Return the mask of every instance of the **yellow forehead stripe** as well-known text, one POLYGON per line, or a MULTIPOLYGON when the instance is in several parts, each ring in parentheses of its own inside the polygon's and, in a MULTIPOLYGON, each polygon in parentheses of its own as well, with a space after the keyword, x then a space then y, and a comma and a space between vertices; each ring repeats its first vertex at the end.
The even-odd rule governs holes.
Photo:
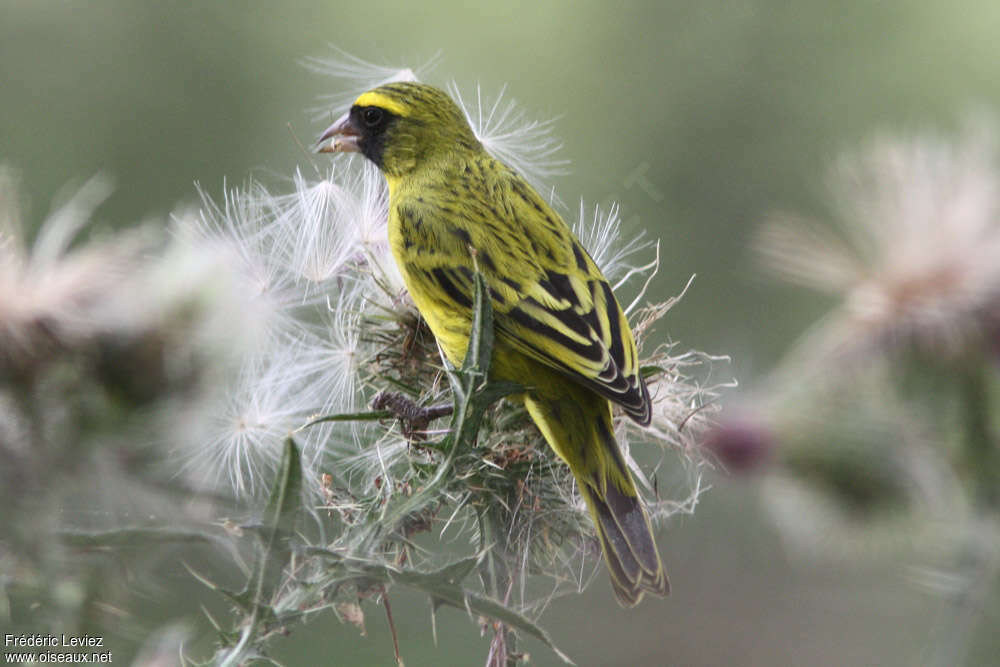
POLYGON ((363 94, 355 100, 354 105, 363 107, 368 106, 374 106, 382 108, 394 114, 401 116, 405 115, 406 107, 398 101, 386 95, 374 91, 370 91, 363 94))

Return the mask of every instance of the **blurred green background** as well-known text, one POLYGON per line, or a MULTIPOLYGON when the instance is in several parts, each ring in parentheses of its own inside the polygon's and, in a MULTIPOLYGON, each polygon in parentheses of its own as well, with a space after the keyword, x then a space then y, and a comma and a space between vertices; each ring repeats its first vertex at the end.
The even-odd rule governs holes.
MULTIPOLYGON (((301 58, 335 56, 330 44, 377 64, 417 66, 441 51, 443 59, 425 80, 496 92, 504 85, 531 118, 561 117, 556 127, 572 172, 553 183, 567 202, 619 200, 630 234, 642 229, 662 240, 662 265, 651 296, 678 294, 691 274, 699 277, 660 335, 702 350, 734 356, 731 373, 749 388, 829 303, 759 277, 746 248, 751 232, 769 211, 786 210, 823 215, 824 175, 834 156, 879 132, 954 127, 969 110, 996 109, 1000 98, 1000 5, 992 2, 793 3, 767 2, 490 3, 473 7, 465 3, 183 2, 0 0, 0 160, 20 170, 31 221, 41 221, 57 191, 99 172, 114 176, 117 191, 97 215, 106 227, 131 225, 195 199, 195 181, 214 194, 253 175, 278 189, 298 165, 328 160, 303 154, 292 134, 308 146, 325 124, 307 112, 335 83, 300 66, 301 58)), ((675 592, 626 612, 616 607, 604 574, 584 597, 556 601, 545 620, 557 644, 584 665, 773 665, 919 665, 941 623, 942 603, 905 581, 899 558, 806 562, 789 556, 755 502, 752 486, 717 477, 694 517, 674 519, 660 537, 675 592)), ((433 647, 427 602, 401 590, 392 597, 403 657, 408 665, 480 665, 487 645, 472 622, 454 612, 442 611, 433 647)), ((380 610, 369 606, 367 637, 328 616, 275 645, 277 656, 291 664, 392 664, 392 646, 380 610)), ((149 617, 173 618, 188 608, 195 585, 179 570, 173 587, 149 603, 149 617)), ((125 657, 139 637, 124 632, 107 640, 125 657)), ((997 646, 971 646, 970 664, 988 664, 997 646)), ((545 648, 528 642, 534 665, 556 664, 545 648)))

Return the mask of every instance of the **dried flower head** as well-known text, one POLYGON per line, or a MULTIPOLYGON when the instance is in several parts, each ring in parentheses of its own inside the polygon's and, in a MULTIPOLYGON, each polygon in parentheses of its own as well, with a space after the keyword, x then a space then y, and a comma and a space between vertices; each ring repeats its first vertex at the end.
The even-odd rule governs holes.
POLYGON ((100 177, 92 178, 51 215, 30 245, 23 239, 16 180, 11 170, 5 167, 0 170, 0 368, 23 367, 46 359, 54 348, 72 346, 106 328, 104 321, 90 316, 93 310, 136 264, 145 243, 137 236, 124 242, 91 244, 81 248, 69 249, 75 237, 88 220, 91 214, 110 194, 110 184, 100 177))
POLYGON ((46 623, 51 630, 99 622, 95 607, 115 608, 126 593, 117 567, 108 568, 108 560, 73 557, 124 546, 129 550, 128 569, 144 582, 147 548, 165 535, 177 535, 192 522, 190 487, 167 460, 163 446, 176 432, 200 431, 188 417, 209 396, 218 395, 219 383, 231 369, 230 362, 249 349, 254 316, 243 280, 230 270, 234 258, 214 244, 190 244, 182 237, 168 237, 151 225, 97 235, 93 230, 93 213, 111 191, 107 180, 94 177, 67 197, 39 227, 33 238, 26 238, 16 205, 17 193, 10 170, 0 169, 0 460, 0 486, 4 491, 4 511, 0 517, 5 572, 16 572, 17 593, 38 602, 31 624, 46 623), (162 521, 163 529, 136 525, 162 521))
POLYGON ((572 227, 574 233, 591 255, 615 290, 618 289, 634 276, 647 274, 653 269, 657 260, 641 264, 635 263, 637 257, 647 253, 656 244, 646 238, 646 230, 640 230, 626 241, 622 240, 623 236, 621 228, 620 209, 617 203, 613 203, 605 210, 598 205, 594 207, 592 215, 588 217, 584 202, 581 199, 577 221, 572 227))
MULTIPOLYGON (((203 193, 204 206, 200 215, 175 218, 176 236, 224 248, 261 318, 262 336, 254 347, 245 351, 229 400, 220 406, 209 448, 194 438, 188 468, 204 472, 208 479, 228 479, 238 494, 254 494, 266 487, 280 459, 282 439, 314 415, 356 410, 364 380, 362 366, 371 350, 362 335, 361 321, 367 311, 399 301, 398 276, 385 261, 386 188, 375 171, 356 162, 357 169, 331 170, 325 177, 312 181, 297 171, 289 194, 275 195, 258 183, 225 192, 220 205, 203 193)), ((320 459, 331 429, 326 427, 309 431, 304 438, 306 461, 320 459)))
POLYGON ((448 84, 448 91, 463 111, 476 137, 493 156, 516 170, 537 188, 544 191, 547 183, 552 177, 567 173, 568 161, 557 156, 562 144, 553 134, 555 119, 540 121, 529 119, 514 99, 505 99, 506 85, 494 99, 484 98, 481 87, 477 84, 474 98, 466 99, 456 82, 448 84))
POLYGON ((331 114, 335 117, 347 109, 357 96, 365 91, 383 84, 401 81, 414 81, 433 69, 440 59, 440 52, 416 68, 404 66, 396 67, 376 64, 364 60, 333 46, 336 55, 328 57, 306 57, 302 63, 309 69, 337 81, 331 87, 336 93, 321 96, 319 105, 314 110, 316 116, 324 118, 331 114))
POLYGON ((776 217, 763 228, 756 246, 769 270, 793 282, 841 297, 841 306, 813 335, 807 345, 811 353, 841 352, 908 341, 924 347, 952 352, 976 335, 1000 303, 1000 176, 995 135, 983 126, 968 127, 954 144, 938 138, 922 137, 908 140, 880 139, 858 155, 844 157, 837 164, 831 179, 839 233, 789 216, 776 217))

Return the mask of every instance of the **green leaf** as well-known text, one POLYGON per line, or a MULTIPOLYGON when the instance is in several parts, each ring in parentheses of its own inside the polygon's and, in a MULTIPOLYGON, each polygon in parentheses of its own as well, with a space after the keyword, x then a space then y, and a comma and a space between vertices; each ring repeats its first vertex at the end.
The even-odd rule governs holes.
POLYGON ((660 374, 666 374, 666 369, 656 365, 642 365, 639 370, 640 377, 645 380, 660 374))
POLYGON ((379 410, 375 411, 371 411, 352 413, 346 413, 331 415, 327 415, 315 418, 295 430, 297 432, 321 423, 334 422, 367 421, 376 421, 393 418, 394 415, 388 410, 379 410))
POLYGON ((474 290, 473 319, 465 358, 462 367, 462 371, 467 372, 477 371, 484 374, 488 371, 491 360, 494 339, 493 316, 492 308, 485 281, 481 274, 477 271, 474 276, 474 290))
POLYGON ((400 584, 429 595, 435 608, 445 605, 468 612, 494 619, 537 639, 547 646, 566 664, 574 664, 572 660, 556 646, 547 632, 533 621, 514 609, 463 586, 461 582, 481 560, 480 556, 468 557, 433 572, 402 571, 386 566, 351 558, 331 551, 311 547, 308 554, 333 559, 336 567, 345 567, 362 575, 386 584, 400 584))
POLYGON ((272 488, 260 533, 262 544, 245 592, 234 594, 215 588, 238 604, 245 605, 248 599, 252 604, 250 615, 243 627, 238 641, 234 647, 218 657, 218 662, 224 667, 241 664, 251 657, 260 658, 253 649, 257 632, 260 628, 278 621, 275 612, 267 603, 281 582, 281 575, 292 556, 291 539, 301 512, 302 472, 299 449, 290 436, 285 442, 281 466, 272 488))
POLYGON ((63 531, 57 534, 60 540, 66 546, 83 549, 140 548, 152 545, 206 543, 215 543, 219 538, 197 531, 160 527, 137 527, 102 531, 63 531))
POLYGON ((450 437, 455 448, 471 447, 475 442, 484 413, 492 404, 504 396, 524 390, 519 384, 507 382, 488 382, 488 372, 490 367, 494 340, 493 313, 485 281, 480 273, 474 275, 474 290, 473 321, 465 357, 461 369, 448 373, 455 398, 455 409, 452 416, 450 437))
POLYGON ((419 388, 412 386, 397 379, 384 374, 377 374, 376 377, 388 384, 413 397, 419 397, 422 393, 419 388))
POLYGON ((446 583, 454 584, 458 584, 466 578, 474 569, 482 559, 482 555, 476 555, 461 559, 455 562, 425 574, 430 579, 437 579, 446 583))
POLYGON ((477 389, 474 399, 486 408, 504 397, 514 394, 521 393, 525 391, 524 387, 518 383, 506 381, 492 381, 487 384, 477 389))
POLYGON ((517 611, 503 604, 448 580, 440 571, 433 573, 423 573, 412 571, 400 571, 374 566, 368 566, 369 576, 376 576, 372 570, 381 569, 385 571, 382 575, 388 582, 401 584, 428 594, 437 606, 447 605, 465 611, 492 618, 539 640, 549 648, 565 663, 574 664, 572 660, 556 646, 547 632, 533 621, 517 611))
POLYGON ((263 547, 251 576, 252 588, 255 592, 254 598, 259 603, 270 597, 270 593, 291 556, 289 541, 295 530, 297 521, 301 512, 302 472, 299 449, 291 437, 286 439, 281 466, 272 488, 267 507, 264 516, 263 547))

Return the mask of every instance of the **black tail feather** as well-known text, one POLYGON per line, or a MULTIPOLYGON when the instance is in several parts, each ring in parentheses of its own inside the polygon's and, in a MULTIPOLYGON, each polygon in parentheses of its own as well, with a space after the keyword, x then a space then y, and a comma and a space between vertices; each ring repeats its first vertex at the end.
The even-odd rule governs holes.
POLYGON ((608 482, 605 498, 599 497, 594 489, 581 486, 581 491, 594 515, 600 541, 615 593, 620 604, 627 607, 635 606, 641 599, 644 591, 663 596, 669 593, 669 583, 652 538, 649 521, 637 497, 631 497, 624 494, 612 483, 608 482))

